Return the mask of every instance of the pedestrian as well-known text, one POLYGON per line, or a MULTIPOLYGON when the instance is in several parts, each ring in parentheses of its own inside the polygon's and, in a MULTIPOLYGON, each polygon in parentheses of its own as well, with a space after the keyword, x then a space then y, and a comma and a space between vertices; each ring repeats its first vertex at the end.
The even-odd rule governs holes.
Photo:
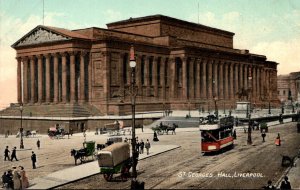
POLYGON ((264 130, 261 135, 263 140, 264 143, 265 141, 266 134, 264 130))
POLYGON ((141 140, 140 145, 140 154, 143 154, 144 150, 144 144, 143 140, 141 140))
POLYGON ((275 140, 275 145, 277 146, 281 146, 281 144, 280 133, 278 133, 278 135, 275 140))
POLYGON ((233 138, 236 139, 237 138, 236 134, 236 130, 234 128, 233 134, 233 138))
POLYGON ((4 160, 5 162, 6 160, 7 157, 8 161, 10 160, 9 154, 10 152, 8 148, 10 147, 6 146, 6 148, 4 152, 4 157, 5 155, 4 160))
POLYGON ((6 174, 7 173, 5 170, 4 175, 3 173, 1 180, 2 178, 2 188, 7 188, 8 186, 8 182, 9 180, 6 174))
POLYGON ((288 182, 288 178, 289 177, 285 176, 283 181, 281 183, 280 189, 286 190, 291 189, 291 186, 289 180, 288 182))
POLYGON ((149 155, 149 150, 151 147, 149 140, 147 138, 146 144, 145 142, 145 147, 147 151, 147 155, 149 155))
POLYGON ((136 152, 139 153, 140 147, 140 142, 139 144, 138 139, 136 139, 136 152))
POLYGON ((154 130, 153 141, 158 142, 156 141, 160 141, 159 140, 157 136, 157 134, 154 130))
POLYGON ((38 138, 37 145, 38 149, 40 149, 40 140, 38 138))
POLYGON ((70 132, 71 137, 73 134, 73 129, 71 127, 70 132))
POLYGON ((12 170, 8 170, 6 174, 8 182, 7 189, 14 189, 14 185, 13 180, 12 170))
POLYGON ((20 177, 22 176, 20 176, 16 167, 13 167, 14 171, 13 169, 13 179, 14 189, 18 190, 21 189, 21 181, 20 177))
POLYGON ((264 189, 274 189, 275 190, 276 189, 275 186, 272 185, 272 181, 270 180, 269 179, 267 186, 264 187, 264 189))
POLYGON ((18 160, 16 156, 16 147, 14 147, 11 154, 11 161, 13 161, 14 157, 17 162, 18 160))
POLYGON ((20 173, 21 179, 20 177, 21 181, 21 188, 24 189, 28 188, 29 186, 29 181, 23 166, 19 166, 20 173))
POLYGON ((36 164, 35 166, 36 160, 36 153, 35 155, 34 151, 32 151, 32 156, 31 157, 33 169, 36 169, 36 164))

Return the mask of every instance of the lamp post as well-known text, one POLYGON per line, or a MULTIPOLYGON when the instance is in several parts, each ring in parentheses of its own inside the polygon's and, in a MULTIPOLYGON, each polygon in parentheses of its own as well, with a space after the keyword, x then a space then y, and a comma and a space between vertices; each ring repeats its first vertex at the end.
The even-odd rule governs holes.
POLYGON ((284 99, 282 97, 281 102, 281 114, 284 114, 284 99))
POLYGON ((23 133, 22 120, 23 106, 23 105, 21 102, 20 109, 21 116, 20 123, 21 121, 20 130, 20 149, 24 149, 23 138, 23 133))
MULTIPOLYGON (((251 124, 252 126, 251 117, 251 100, 252 88, 251 90, 252 86, 252 67, 250 67, 249 72, 248 82, 250 91, 248 92, 250 92, 249 95, 249 106, 248 121, 248 133, 247 144, 250 145, 252 144, 252 138, 251 136, 252 128, 251 124)), ((248 111, 248 105, 247 107, 247 113, 248 111)))
POLYGON ((131 185, 132 187, 136 187, 136 183, 137 173, 136 169, 138 156, 136 150, 136 146, 135 127, 135 100, 136 96, 135 83, 135 71, 136 63, 134 53, 134 48, 135 47, 131 46, 130 51, 130 58, 131 76, 131 98, 132 116, 132 142, 131 140, 132 146, 132 161, 133 159, 132 168, 132 178, 131 185))

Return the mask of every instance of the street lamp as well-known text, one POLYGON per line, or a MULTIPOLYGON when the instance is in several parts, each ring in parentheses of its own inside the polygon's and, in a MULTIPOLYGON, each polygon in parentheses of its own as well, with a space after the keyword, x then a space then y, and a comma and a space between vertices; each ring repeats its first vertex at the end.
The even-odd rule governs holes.
POLYGON ((130 62, 129 64, 131 68, 131 98, 132 116, 132 142, 131 140, 132 146, 132 161, 133 159, 132 168, 132 176, 131 187, 133 188, 137 186, 137 182, 136 180, 137 176, 136 165, 137 167, 138 154, 136 151, 136 146, 135 127, 135 100, 136 96, 135 83, 135 71, 136 63, 134 53, 134 49, 133 44, 130 49, 130 62))
POLYGON ((20 109, 21 116, 20 123, 21 121, 20 130, 20 149, 24 149, 23 138, 23 133, 22 120, 23 106, 23 105, 21 102, 20 109))
MULTIPOLYGON (((252 88, 251 90, 252 86, 252 67, 250 67, 249 72, 248 82, 250 91, 249 96, 249 106, 248 121, 248 133, 247 144, 250 145, 252 144, 252 138, 251 136, 252 128, 251 124, 252 126, 251 117, 251 100, 252 88)), ((248 111, 248 105, 247 107, 247 113, 248 111)))
POLYGON ((284 99, 282 97, 281 102, 281 113, 284 114, 284 99))

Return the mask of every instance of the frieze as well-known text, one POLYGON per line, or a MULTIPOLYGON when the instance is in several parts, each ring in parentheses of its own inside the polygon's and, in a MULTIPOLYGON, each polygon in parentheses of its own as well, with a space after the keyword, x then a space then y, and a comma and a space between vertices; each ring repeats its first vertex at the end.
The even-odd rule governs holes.
POLYGON ((54 33, 50 31, 40 28, 39 28, 30 35, 23 40, 22 40, 15 46, 21 46, 26 45, 37 44, 47 42, 57 41, 64 40, 68 40, 68 38, 54 33))

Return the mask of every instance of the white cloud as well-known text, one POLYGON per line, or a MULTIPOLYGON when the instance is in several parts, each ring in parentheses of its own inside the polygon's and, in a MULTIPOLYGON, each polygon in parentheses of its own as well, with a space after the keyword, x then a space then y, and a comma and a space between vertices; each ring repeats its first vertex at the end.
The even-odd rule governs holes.
POLYGON ((255 46, 252 48, 254 52, 256 52, 260 54, 267 55, 268 60, 275 61, 279 63, 278 68, 278 74, 287 74, 291 72, 293 72, 300 71, 300 38, 295 38, 297 39, 293 39, 285 41, 276 41, 268 43, 267 42, 263 42, 259 43, 255 46))
MULTIPOLYGON (((7 104, 11 102, 16 102, 16 80, 17 62, 15 58, 16 56, 16 51, 10 46, 15 42, 23 36, 29 32, 38 25, 42 25, 43 22, 42 17, 34 15, 30 15, 25 21, 20 18, 15 18, 6 14, 4 12, 0 12, 1 21, 0 24, 0 90, 1 88, 0 104, 7 104)), ((80 28, 78 24, 68 21, 68 19, 59 19, 62 17, 66 17, 66 15, 62 13, 52 12, 46 12, 45 17, 45 25, 52 26, 61 27, 69 29, 80 28)))

